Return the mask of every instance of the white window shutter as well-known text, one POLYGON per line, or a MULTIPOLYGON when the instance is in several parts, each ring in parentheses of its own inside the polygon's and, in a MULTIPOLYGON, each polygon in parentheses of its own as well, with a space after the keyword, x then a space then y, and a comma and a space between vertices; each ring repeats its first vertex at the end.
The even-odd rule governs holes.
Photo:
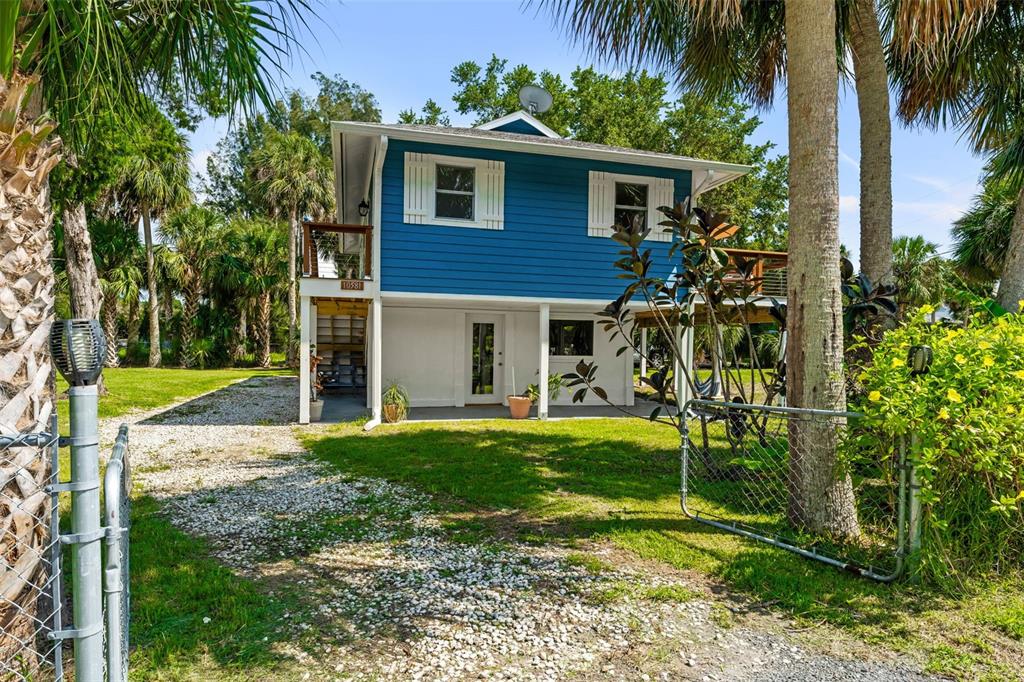
POLYGON ((669 178, 658 178, 653 181, 650 188, 648 222, 651 231, 647 239, 668 242, 673 240, 673 234, 665 227, 658 224, 667 218, 658 209, 665 206, 672 207, 674 203, 674 181, 669 178))
POLYGON ((502 230, 504 226, 504 161, 489 160, 479 166, 476 178, 479 214, 478 218, 483 224, 482 226, 488 229, 502 230))
POLYGON ((614 181, 607 172, 589 171, 589 180, 588 235, 599 237, 610 236, 613 232, 612 227, 614 223, 614 181))
POLYGON ((404 222, 412 224, 423 224, 429 218, 433 186, 433 179, 434 165, 426 154, 413 152, 405 152, 404 183, 404 222))

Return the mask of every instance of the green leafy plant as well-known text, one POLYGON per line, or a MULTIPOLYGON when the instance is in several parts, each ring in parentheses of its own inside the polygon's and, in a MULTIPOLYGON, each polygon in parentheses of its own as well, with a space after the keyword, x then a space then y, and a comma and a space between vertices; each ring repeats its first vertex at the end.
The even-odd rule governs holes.
POLYGON ((866 414, 860 445, 865 452, 894 454, 895 442, 903 436, 909 444, 908 456, 921 481, 920 499, 923 507, 922 548, 917 559, 918 572, 926 579, 953 587, 963 587, 972 575, 1018 570, 1024 557, 1024 407, 1024 314, 1007 314, 996 318, 983 309, 969 316, 963 326, 951 327, 927 323, 932 307, 924 306, 902 327, 887 333, 875 350, 872 365, 858 376, 863 385, 862 411, 866 414), (929 373, 912 376, 907 364, 910 347, 927 344, 934 353, 929 373))
POLYGON ((386 412, 391 412, 395 418, 388 421, 400 421, 406 418, 409 409, 410 399, 407 390, 401 385, 392 381, 386 388, 382 394, 382 405, 386 408, 392 408, 386 412))
MULTIPOLYGON (((562 388, 566 385, 565 380, 561 374, 548 374, 548 391, 550 400, 556 400, 559 396, 562 388)), ((538 383, 528 385, 523 395, 529 399, 533 404, 538 401, 540 396, 538 383)))

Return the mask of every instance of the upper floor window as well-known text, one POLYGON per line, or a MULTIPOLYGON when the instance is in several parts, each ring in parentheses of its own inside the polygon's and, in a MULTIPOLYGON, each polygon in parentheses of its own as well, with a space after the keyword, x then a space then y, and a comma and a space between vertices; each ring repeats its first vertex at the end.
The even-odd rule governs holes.
POLYGON ((638 220, 650 229, 648 240, 671 242, 673 235, 658 224, 663 219, 657 209, 662 206, 674 205, 674 180, 670 178, 618 174, 599 171, 589 171, 588 235, 595 237, 611 237, 615 224, 632 224, 632 220, 638 220))
POLYGON ((594 322, 590 320, 550 320, 549 325, 549 355, 556 356, 592 356, 594 351, 594 322))
POLYGON ((502 230, 504 226, 504 162, 495 160, 428 154, 416 152, 404 152, 404 202, 403 219, 405 223, 502 230))
POLYGON ((475 191, 475 169, 471 167, 463 167, 441 164, 437 164, 436 168, 435 205, 435 218, 449 218, 472 221, 474 217, 475 191))
POLYGON ((648 207, 649 185, 637 183, 615 182, 615 225, 631 225, 634 221, 639 220, 641 224, 647 224, 648 207))

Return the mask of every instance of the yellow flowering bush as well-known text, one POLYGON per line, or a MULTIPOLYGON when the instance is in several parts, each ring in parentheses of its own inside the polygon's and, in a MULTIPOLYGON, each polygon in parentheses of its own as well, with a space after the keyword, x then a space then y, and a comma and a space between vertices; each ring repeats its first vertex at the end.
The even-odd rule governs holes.
POLYGON ((922 482, 923 545, 917 566, 924 577, 941 582, 992 571, 1019 570, 1024 558, 1024 329, 1024 314, 1009 314, 993 319, 987 312, 973 316, 965 326, 952 328, 928 323, 925 314, 919 311, 905 326, 888 332, 874 352, 873 364, 860 374, 864 433, 859 440, 870 451, 892 457, 898 437, 916 434, 916 446, 908 452, 922 482), (928 374, 913 377, 906 362, 911 346, 930 345, 934 357, 928 374))

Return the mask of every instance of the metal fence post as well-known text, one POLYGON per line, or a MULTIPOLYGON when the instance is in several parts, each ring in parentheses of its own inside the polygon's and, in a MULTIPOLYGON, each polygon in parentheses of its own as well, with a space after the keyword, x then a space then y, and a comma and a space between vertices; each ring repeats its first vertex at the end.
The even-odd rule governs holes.
POLYGON ((130 474, 127 454, 128 440, 128 426, 122 424, 104 475, 104 523, 107 531, 104 573, 104 590, 106 614, 107 649, 107 682, 123 682, 127 681, 128 661, 128 597, 129 591, 128 560, 128 528, 130 524, 130 474))
POLYGON ((75 629, 74 652, 75 679, 81 682, 99 682, 103 675, 103 655, 101 545, 100 541, 105 534, 100 525, 98 402, 98 387, 94 384, 86 386, 73 386, 69 388, 72 532, 70 536, 62 536, 61 541, 72 546, 73 624, 75 629))

